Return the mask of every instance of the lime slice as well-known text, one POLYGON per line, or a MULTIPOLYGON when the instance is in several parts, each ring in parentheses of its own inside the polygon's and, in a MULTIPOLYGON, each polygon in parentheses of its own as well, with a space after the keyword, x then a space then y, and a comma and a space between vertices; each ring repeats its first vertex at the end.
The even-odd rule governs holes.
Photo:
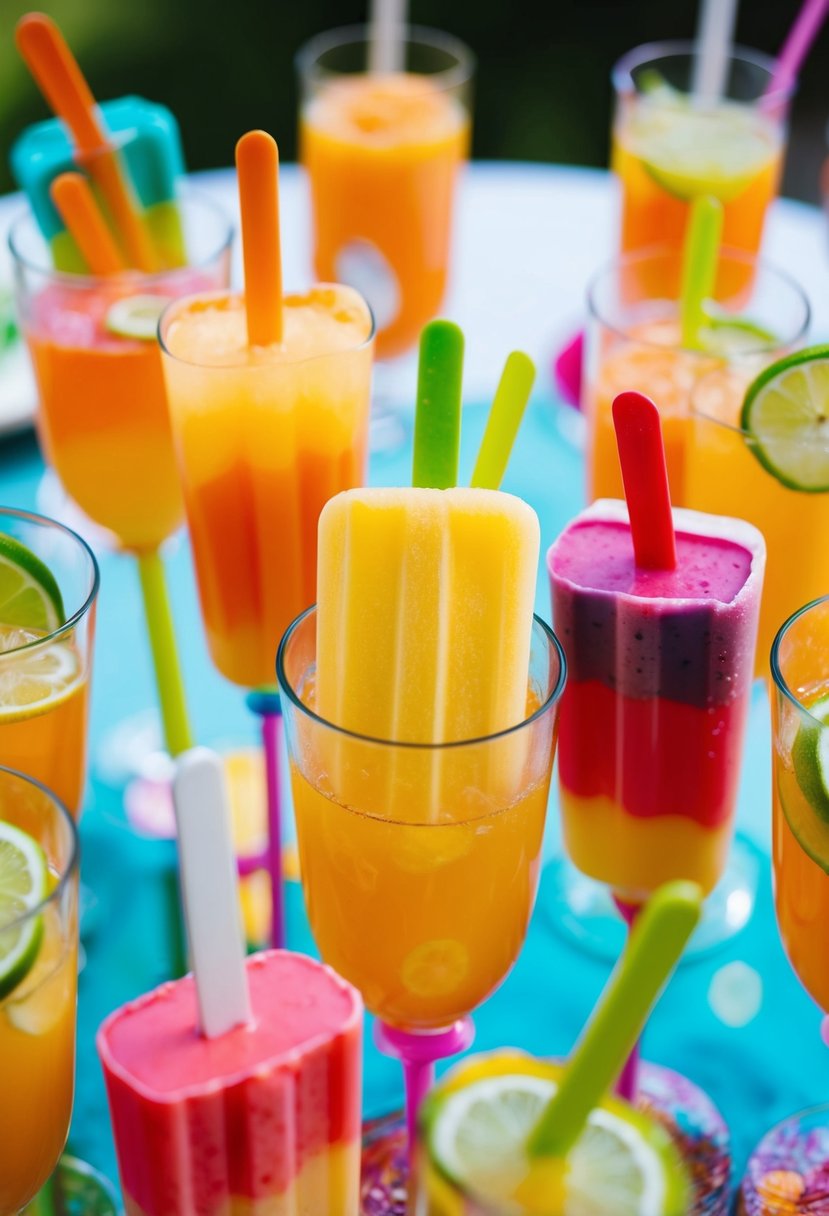
POLYGON ((113 304, 107 312, 104 323, 107 331, 116 336, 143 341, 155 341, 159 318, 170 301, 167 297, 144 294, 122 299, 113 304))
POLYGON ((751 435, 750 450, 765 468, 784 485, 795 490, 814 493, 829 491, 829 345, 821 345, 796 352, 766 368, 749 387, 743 404, 741 426, 751 435))
POLYGON ((46 565, 31 551, 10 535, 0 533, 0 623, 5 626, 13 626, 49 634, 63 624, 65 619, 62 598, 58 584, 46 565))
POLYGON ((797 782, 810 805, 825 823, 829 826, 829 729, 824 729, 829 723, 829 695, 809 706, 809 713, 823 725, 801 723, 792 748, 792 761, 797 782))
POLYGON ((76 995, 76 967, 70 938, 66 926, 61 924, 61 914, 54 901, 45 907, 41 919, 43 926, 42 940, 34 964, 2 1007, 6 1017, 19 1030, 32 1036, 46 1034, 62 1021, 71 1025, 76 995))
POLYGON ((592 1112, 586 1128, 561 1169, 550 1171, 542 1162, 539 1176, 550 1179, 556 1195, 542 1194, 535 1185, 531 1207, 527 1182, 537 1182, 524 1147, 544 1108, 555 1091, 557 1070, 539 1063, 537 1072, 483 1076, 460 1088, 434 1091, 424 1106, 423 1123, 431 1162, 446 1179, 481 1197, 519 1213, 562 1211, 569 1216, 648 1216, 673 1216, 686 1210, 687 1178, 677 1150, 665 1129, 627 1105, 610 1100, 592 1112))
POLYGON ((9 823, 0 821, 0 999, 6 997, 25 977, 35 963, 43 934, 42 916, 24 917, 44 899, 47 893, 48 869, 46 858, 39 844, 25 832, 9 823))
POLYGON ((706 352, 724 357, 731 357, 742 354, 772 349, 779 347, 780 342, 776 335, 751 319, 727 314, 710 312, 699 332, 699 343, 706 352))
MULTIPOLYGON (((82 680, 83 672, 79 654, 70 642, 23 649, 17 655, 6 655, 0 668, 0 725, 5 725, 37 716, 51 709, 74 693, 82 680)), ((6 630, 0 627, 0 651, 38 640, 38 635, 25 630, 6 630)))

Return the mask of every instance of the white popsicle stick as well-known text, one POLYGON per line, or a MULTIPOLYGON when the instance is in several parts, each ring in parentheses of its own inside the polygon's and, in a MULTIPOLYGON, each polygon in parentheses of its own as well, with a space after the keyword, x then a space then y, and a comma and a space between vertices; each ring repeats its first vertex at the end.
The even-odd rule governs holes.
POLYGON ((229 803, 221 759, 209 749, 198 747, 182 754, 177 761, 173 789, 177 825, 180 868, 185 917, 197 991, 201 1032, 208 1038, 216 1037, 252 1019, 245 965, 244 937, 237 888, 237 871, 231 835, 229 803))
POLYGON ((370 74, 388 74, 402 71, 404 67, 403 40, 403 33, 407 18, 407 0, 370 0, 368 69, 370 74))
POLYGON ((692 85, 692 93, 696 103, 713 104, 722 97, 726 84, 728 61, 730 57, 735 26, 738 0, 701 0, 696 40, 696 53, 692 85))

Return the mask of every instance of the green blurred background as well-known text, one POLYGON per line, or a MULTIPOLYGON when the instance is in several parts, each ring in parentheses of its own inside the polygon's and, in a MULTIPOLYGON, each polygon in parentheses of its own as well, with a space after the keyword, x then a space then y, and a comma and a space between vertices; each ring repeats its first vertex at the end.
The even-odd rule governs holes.
MULTIPOLYGON (((284 160, 295 159, 296 93, 293 58, 299 45, 316 32, 365 19, 365 3, 348 0, 56 0, 42 7, 60 23, 100 101, 132 91, 169 105, 180 120, 189 168, 198 169, 230 165, 236 138, 249 127, 265 127, 277 137, 284 160)), ((558 0, 545 4, 522 0, 411 0, 411 20, 451 31, 469 44, 479 57, 474 117, 474 157, 606 165, 611 99, 609 71, 616 58, 639 42, 693 35, 697 4, 692 0, 558 0)), ((792 134, 783 192, 808 201, 817 201, 829 98, 829 30, 823 32, 802 75, 793 113, 792 134)), ((14 188, 8 169, 8 149, 22 127, 46 115, 46 106, 19 60, 13 42, 13 23, 28 7, 19 0, 0 0, 0 192, 14 188)), ((801 0, 744 0, 738 22, 738 41, 773 54, 779 49, 801 0)))

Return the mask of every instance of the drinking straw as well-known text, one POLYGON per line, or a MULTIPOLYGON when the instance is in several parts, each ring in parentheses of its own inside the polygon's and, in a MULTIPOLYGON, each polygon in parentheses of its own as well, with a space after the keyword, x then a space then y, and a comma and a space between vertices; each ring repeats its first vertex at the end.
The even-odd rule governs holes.
POLYGON ((523 352, 515 351, 508 356, 491 408, 470 483, 474 487, 498 489, 502 481, 535 378, 535 368, 531 359, 523 352))
POLYGON ((464 338, 459 326, 445 320, 435 320, 422 330, 419 353, 412 484, 416 487, 450 488, 457 484, 458 473, 464 338))
POLYGON ((665 455, 658 409, 648 397, 636 391, 627 391, 615 396, 612 411, 626 500, 628 507, 636 565, 643 569, 669 570, 676 567, 676 550, 665 455))
POLYGON ((372 74, 389 74, 402 71, 404 67, 403 47, 407 13, 407 0, 371 0, 369 14, 368 71, 372 74))
POLYGON ((229 802, 221 759, 207 748, 194 748, 179 758, 173 782, 182 894, 198 1002, 200 1031, 208 1038, 218 1037, 237 1026, 249 1024, 252 1017, 245 965, 244 937, 237 888, 237 877, 231 834, 229 802))
POLYGON ((174 757, 191 748, 194 742, 190 726, 170 604, 162 558, 156 549, 136 553, 149 637, 160 704, 165 742, 169 754, 174 757))
POLYGON ((89 171, 100 189, 130 264, 145 273, 159 269, 159 259, 149 234, 123 175, 116 155, 98 118, 94 98, 80 67, 54 21, 43 13, 29 13, 20 19, 16 28, 16 44, 41 91, 57 116, 65 122, 80 153, 89 155, 89 171))
POLYGON ((694 350, 700 348, 700 332, 707 320, 706 301, 713 297, 723 222, 723 204, 713 196, 698 196, 692 203, 683 245, 680 299, 681 342, 684 348, 694 350))
POLYGON ((767 96, 789 88, 795 83, 803 63, 829 11, 829 0, 805 0, 778 56, 772 78, 767 90, 767 96))
POLYGON ((728 65, 736 20, 737 0, 702 0, 698 21, 692 83, 692 97, 695 102, 703 104, 714 104, 720 99, 725 89, 728 65))
POLYGON ((623 1062, 639 1036, 649 1014, 675 968, 702 912, 703 891, 695 882, 677 881, 662 885, 646 903, 630 935, 624 954, 614 971, 564 1071, 558 1089, 546 1107, 530 1137, 527 1148, 531 1158, 563 1158, 576 1143, 591 1113, 617 1077, 623 1062))
POLYGON ((92 275, 99 277, 111 276, 123 271, 124 265, 121 255, 100 210, 88 181, 81 173, 67 172, 57 176, 52 182, 50 188, 51 198, 82 255, 92 275))
POLYGON ((250 346, 265 346, 281 342, 282 337, 282 280, 279 223, 278 180, 278 149, 273 137, 261 130, 253 130, 243 136, 236 145, 236 162, 240 203, 248 342, 250 346))

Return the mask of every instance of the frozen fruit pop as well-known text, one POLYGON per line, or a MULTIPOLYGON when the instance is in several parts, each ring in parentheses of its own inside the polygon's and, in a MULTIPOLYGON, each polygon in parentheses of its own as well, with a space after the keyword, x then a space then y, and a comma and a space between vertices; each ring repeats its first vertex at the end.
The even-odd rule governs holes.
POLYGON ((676 567, 650 570, 636 565, 627 505, 617 500, 599 500, 570 523, 548 552, 555 627, 568 659, 568 683, 562 701, 559 743, 560 794, 566 847, 577 868, 610 886, 624 898, 636 903, 662 883, 677 878, 693 879, 709 892, 722 871, 731 833, 751 680, 766 546, 759 531, 743 521, 674 508, 676 567))

